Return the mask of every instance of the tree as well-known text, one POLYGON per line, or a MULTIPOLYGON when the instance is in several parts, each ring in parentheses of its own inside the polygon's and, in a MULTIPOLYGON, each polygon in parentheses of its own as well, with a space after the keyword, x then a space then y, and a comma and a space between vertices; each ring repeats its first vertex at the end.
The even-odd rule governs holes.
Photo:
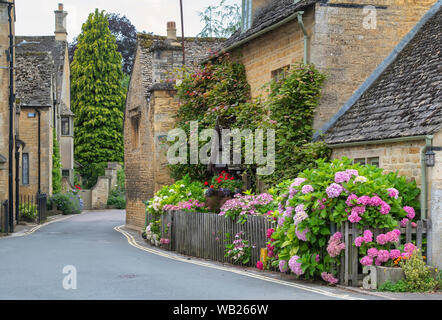
MULTIPOLYGON (((121 53, 122 57, 123 72, 127 75, 131 74, 132 69, 135 57, 136 46, 137 40, 137 32, 135 26, 131 22, 126 16, 120 16, 119 14, 111 13, 107 13, 106 16, 108 20, 109 24, 109 28, 111 32, 116 38, 117 47, 117 51, 121 53)), ((75 51, 77 48, 78 39, 76 36, 69 45, 69 58, 71 63, 72 63, 75 51)))
POLYGON ((241 21, 241 13, 240 6, 237 4, 230 5, 226 4, 226 0, 222 0, 218 6, 209 6, 205 8, 203 12, 198 13, 201 19, 204 24, 202 31, 196 37, 216 37, 227 38, 231 36, 235 31, 239 29, 241 21))
POLYGON ((125 96, 125 91, 121 85, 123 78, 121 55, 117 50, 116 40, 109 30, 109 23, 103 11, 99 12, 97 8, 94 13, 90 14, 87 21, 82 28, 82 32, 78 38, 78 44, 71 67, 71 80, 72 108, 75 115, 75 158, 82 166, 80 172, 86 180, 86 186, 90 187, 95 184, 98 176, 103 175, 107 162, 123 162, 123 108, 125 96))

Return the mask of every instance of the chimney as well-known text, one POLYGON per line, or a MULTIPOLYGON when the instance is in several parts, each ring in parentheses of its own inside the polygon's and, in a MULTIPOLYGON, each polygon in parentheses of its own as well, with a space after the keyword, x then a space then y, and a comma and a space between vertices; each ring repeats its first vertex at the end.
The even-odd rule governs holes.
POLYGON ((171 22, 167 22, 167 39, 170 40, 176 41, 177 39, 177 34, 176 23, 173 21, 169 21, 171 22))
POLYGON ((271 3, 275 1, 271 0, 252 0, 252 17, 254 17, 257 12, 266 7, 271 3))
POLYGON ((59 2, 58 6, 58 10, 54 11, 55 15, 55 34, 56 40, 65 41, 67 41, 67 33, 68 35, 66 28, 66 17, 68 14, 65 10, 64 12, 63 4, 59 2))

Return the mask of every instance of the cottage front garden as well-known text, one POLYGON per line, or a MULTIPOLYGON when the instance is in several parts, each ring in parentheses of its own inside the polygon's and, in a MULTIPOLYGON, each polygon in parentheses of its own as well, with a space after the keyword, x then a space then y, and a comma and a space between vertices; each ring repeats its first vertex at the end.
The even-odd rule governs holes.
MULTIPOLYGON (((267 185, 266 192, 260 192, 254 183, 249 191, 244 186, 243 176, 226 168, 221 171, 210 172, 202 165, 173 165, 170 169, 177 183, 164 187, 146 202, 146 221, 144 237, 153 245, 180 252, 270 271, 292 274, 301 279, 321 280, 330 285, 341 283, 347 284, 349 279, 354 287, 363 282, 363 272, 370 268, 385 267, 404 270, 402 280, 382 283, 378 290, 432 291, 440 287, 440 271, 429 268, 424 253, 430 249, 424 232, 429 232, 428 221, 421 222, 419 197, 420 191, 415 182, 371 165, 361 165, 349 159, 329 160, 330 151, 322 143, 311 143, 313 113, 318 102, 324 77, 313 66, 297 65, 290 70, 285 78, 269 84, 270 94, 268 98, 251 99, 242 66, 224 56, 219 59, 217 64, 208 64, 200 70, 186 73, 177 89, 182 103, 178 116, 178 127, 189 131, 188 122, 199 119, 207 128, 221 123, 230 127, 260 127, 275 128, 277 138, 276 167, 272 175, 260 178, 267 185), (218 251, 221 245, 223 258, 210 251, 218 251), (422 232, 422 223, 427 223, 426 231, 422 232)), ((244 166, 242 172, 253 176, 257 166, 244 166)))

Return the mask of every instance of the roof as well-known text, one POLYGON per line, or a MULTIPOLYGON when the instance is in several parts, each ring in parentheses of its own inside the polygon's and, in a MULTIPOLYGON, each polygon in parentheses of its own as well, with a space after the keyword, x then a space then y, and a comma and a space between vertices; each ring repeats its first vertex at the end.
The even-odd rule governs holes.
MULTIPOLYGON (((137 33, 137 40, 138 46, 137 51, 140 56, 141 72, 141 77, 145 95, 149 96, 152 87, 156 79, 161 78, 165 81, 168 76, 164 71, 172 72, 176 68, 181 67, 182 53, 181 38, 179 37, 173 43, 164 36, 155 35, 143 33, 137 33), (168 49, 176 52, 176 58, 172 65, 168 65, 161 56, 154 56, 154 51, 168 49)), ((186 65, 192 65, 197 64, 207 57, 210 51, 215 51, 220 48, 225 39, 215 38, 207 38, 185 37, 186 65)))
POLYGON ((426 135, 431 135, 442 129, 442 34, 440 27, 442 23, 442 3, 438 2, 422 19, 420 23, 405 37, 401 43, 404 47, 398 52, 394 52, 386 60, 394 58, 378 76, 375 71, 371 77, 374 79, 372 84, 368 86, 354 103, 348 105, 341 116, 333 120, 331 126, 323 137, 326 143, 333 145, 343 143, 381 140, 393 138, 426 135))
POLYGON ((223 48, 228 48, 236 43, 249 37, 256 33, 281 21, 290 16, 296 12, 319 1, 317 0, 301 0, 300 2, 294 3, 294 0, 280 0, 271 2, 268 6, 258 11, 256 15, 253 18, 252 26, 248 30, 244 32, 240 29, 235 32, 224 44, 223 48))
MULTIPOLYGON (((26 42, 16 48, 17 71, 16 73, 17 89, 17 95, 21 100, 22 104, 31 104, 44 103, 44 105, 51 105, 52 98, 51 95, 51 76, 53 76, 58 100, 60 100, 63 77, 65 57, 67 45, 66 41, 55 40, 55 36, 15 36, 15 44, 19 44, 26 40, 26 42), (38 77, 41 85, 35 82, 38 77)), ((61 106, 61 113, 64 114, 71 112, 65 107, 61 106)))
POLYGON ((25 52, 25 53, 16 53, 16 87, 17 97, 21 100, 20 103, 23 107, 25 105, 40 106, 52 106, 52 84, 53 74, 55 66, 51 56, 48 52, 25 52))

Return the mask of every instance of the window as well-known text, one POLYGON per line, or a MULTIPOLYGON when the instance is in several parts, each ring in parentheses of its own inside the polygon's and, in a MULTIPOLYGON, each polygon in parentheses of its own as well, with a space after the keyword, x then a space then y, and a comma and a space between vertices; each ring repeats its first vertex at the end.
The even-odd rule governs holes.
POLYGON ((282 79, 286 78, 288 71, 290 68, 290 66, 288 65, 286 66, 285 66, 276 70, 272 71, 271 75, 273 80, 277 82, 282 79))
POLYGON ((252 0, 243 0, 242 3, 242 31, 246 31, 249 29, 250 29, 252 22, 252 0))
POLYGON ((69 118, 65 117, 62 117, 61 120, 61 134, 66 136, 69 135, 70 135, 70 123, 69 118))
POLYGON ((22 184, 25 185, 29 185, 29 154, 27 153, 23 153, 22 156, 22 184))
POLYGON ((358 163, 362 165, 367 165, 365 164, 372 165, 378 167, 380 166, 380 161, 379 157, 373 157, 371 158, 360 158, 354 159, 354 163, 358 163))
POLYGON ((66 169, 68 170, 65 169, 63 170, 62 171, 62 176, 65 177, 69 177, 70 175, 70 170, 66 169))
POLYGON ((28 118, 35 118, 36 116, 36 114, 34 113, 28 113, 28 118))

